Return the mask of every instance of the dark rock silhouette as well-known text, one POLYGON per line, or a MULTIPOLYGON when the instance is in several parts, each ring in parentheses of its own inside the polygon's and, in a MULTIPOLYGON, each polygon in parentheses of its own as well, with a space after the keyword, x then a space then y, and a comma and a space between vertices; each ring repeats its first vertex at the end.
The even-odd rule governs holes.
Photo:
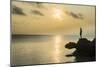
POLYGON ((94 41, 96 41, 95 37, 93 41, 90 41, 85 38, 80 38, 77 43, 71 42, 70 42, 64 46, 66 47, 64 48, 73 49, 71 48, 76 48, 76 50, 73 54, 69 55, 65 55, 68 57, 71 56, 75 56, 76 57, 76 61, 79 62, 91 61, 95 61, 96 59, 95 55, 97 54, 95 54, 96 50, 95 47, 96 49, 96 42, 94 41))

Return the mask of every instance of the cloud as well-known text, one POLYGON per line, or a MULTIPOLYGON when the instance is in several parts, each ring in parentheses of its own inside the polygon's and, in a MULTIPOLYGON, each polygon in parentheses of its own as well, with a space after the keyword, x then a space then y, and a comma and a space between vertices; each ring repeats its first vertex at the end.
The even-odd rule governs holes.
POLYGON ((37 10, 32 10, 32 13, 36 15, 44 16, 44 14, 37 10))
POLYGON ((77 13, 71 12, 66 11, 66 14, 73 17, 73 18, 78 19, 84 19, 82 14, 81 13, 77 13))
POLYGON ((12 7, 12 13, 15 14, 21 15, 25 15, 25 14, 22 9, 14 5, 12 7))
POLYGON ((41 2, 35 2, 31 3, 32 5, 37 7, 40 8, 44 8, 43 3, 41 2))
POLYGON ((37 6, 40 8, 42 8, 43 7, 41 2, 36 2, 37 6))

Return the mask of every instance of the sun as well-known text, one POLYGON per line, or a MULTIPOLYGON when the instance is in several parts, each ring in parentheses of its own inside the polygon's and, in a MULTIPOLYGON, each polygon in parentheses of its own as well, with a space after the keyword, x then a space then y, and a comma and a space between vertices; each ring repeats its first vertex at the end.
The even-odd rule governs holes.
POLYGON ((53 8, 53 13, 52 14, 53 18, 57 19, 58 20, 63 20, 63 11, 61 9, 57 8, 55 8, 54 10, 53 8))

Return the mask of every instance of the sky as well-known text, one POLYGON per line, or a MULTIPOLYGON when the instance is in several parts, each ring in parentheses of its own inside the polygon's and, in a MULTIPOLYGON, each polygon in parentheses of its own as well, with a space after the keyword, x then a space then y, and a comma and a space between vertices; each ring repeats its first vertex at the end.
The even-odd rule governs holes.
POLYGON ((12 19, 12 34, 16 34, 21 35, 19 34, 30 35, 52 35, 56 34, 67 35, 79 35, 80 27, 81 27, 83 31, 83 35, 88 36, 95 36, 95 22, 96 24, 95 19, 95 6, 78 5, 64 4, 47 3, 31 2, 12 1, 12 9, 11 7, 12 15, 11 13, 12 19))

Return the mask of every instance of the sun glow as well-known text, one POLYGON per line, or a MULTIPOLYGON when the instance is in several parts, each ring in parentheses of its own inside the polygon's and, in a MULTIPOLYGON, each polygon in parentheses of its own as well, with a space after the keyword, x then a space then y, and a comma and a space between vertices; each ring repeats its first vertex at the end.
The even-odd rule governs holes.
POLYGON ((53 17, 58 20, 63 20, 62 15, 63 17, 63 13, 61 9, 56 9, 58 8, 54 9, 53 10, 53 17))

